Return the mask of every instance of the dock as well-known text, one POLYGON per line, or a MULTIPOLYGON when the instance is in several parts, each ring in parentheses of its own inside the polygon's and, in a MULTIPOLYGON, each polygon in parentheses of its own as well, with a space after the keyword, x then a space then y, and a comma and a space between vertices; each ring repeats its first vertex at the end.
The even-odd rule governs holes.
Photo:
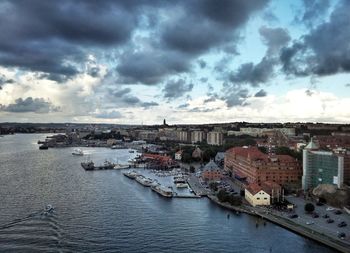
POLYGON ((192 191, 196 194, 195 195, 199 196, 200 197, 209 195, 207 189, 204 188, 199 181, 199 179, 198 178, 194 176, 190 176, 187 180, 187 182, 192 191))

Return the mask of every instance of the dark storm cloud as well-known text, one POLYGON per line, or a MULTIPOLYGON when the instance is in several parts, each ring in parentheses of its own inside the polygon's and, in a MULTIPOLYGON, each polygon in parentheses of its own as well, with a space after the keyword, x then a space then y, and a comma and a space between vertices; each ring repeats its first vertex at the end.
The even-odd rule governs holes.
POLYGON ((194 85, 192 83, 188 84, 185 83, 187 82, 183 79, 179 79, 177 80, 171 80, 167 82, 163 90, 164 94, 164 98, 166 98, 169 100, 170 100, 181 97, 186 93, 191 91, 192 90, 194 85))
POLYGON ((160 105, 156 102, 152 101, 153 102, 145 102, 141 103, 141 106, 145 108, 146 109, 150 108, 151 107, 152 107, 160 105))
POLYGON ((117 119, 122 118, 122 114, 118 111, 112 110, 114 111, 107 112, 105 111, 95 115, 96 118, 107 119, 117 119))
POLYGON ((350 37, 350 1, 342 0, 337 5, 330 16, 330 20, 321 24, 314 29, 310 30, 308 34, 302 37, 300 41, 295 42, 292 46, 282 49, 280 59, 283 65, 283 69, 287 74, 291 74, 296 76, 317 75, 319 76, 330 75, 343 72, 350 72, 350 49, 349 45, 350 37))
POLYGON ((276 60, 265 57, 261 60, 261 62, 255 65, 252 62, 243 64, 239 67, 237 71, 230 74, 229 79, 231 82, 236 83, 243 83, 250 84, 254 87, 260 86, 259 85, 259 83, 264 83, 268 81, 272 74, 274 65, 276 64, 276 60))
POLYGON ((0 74, 0 89, 2 89, 2 85, 7 84, 11 84, 15 82, 13 79, 9 79, 4 76, 5 75, 0 74))
POLYGON ((119 81, 127 84, 131 84, 140 83, 150 85, 154 85, 162 81, 165 76, 169 75, 189 71, 190 67, 186 56, 176 53, 153 50, 149 51, 137 52, 134 53, 130 52, 125 52, 120 58, 120 62, 117 67, 117 70, 120 76, 120 80, 119 81))
POLYGON ((129 88, 118 89, 114 90, 111 88, 109 88, 106 97, 113 105, 112 108, 116 105, 122 107, 139 106, 144 108, 147 109, 151 107, 158 106, 159 104, 153 101, 149 102, 144 102, 142 101, 137 97, 131 94, 132 90, 129 88))
POLYGON ((257 92, 254 96, 255 97, 263 97, 267 96, 267 92, 265 90, 261 89, 261 90, 257 92))
POLYGON ((259 63, 255 64, 251 62, 243 64, 234 72, 231 72, 229 76, 229 81, 234 83, 249 84, 254 87, 258 86, 262 83, 266 83, 274 74, 275 67, 279 62, 277 56, 282 47, 287 45, 291 39, 287 30, 280 28, 270 28, 263 26, 259 30, 263 43, 267 46, 267 50, 265 55, 259 63))
MULTIPOLYGON (((47 73, 46 77, 58 81, 65 79, 61 76, 70 77, 76 75, 79 71, 75 63, 81 63, 85 56, 84 49, 99 47, 104 48, 114 45, 119 45, 127 41, 137 23, 136 15, 137 7, 143 5, 146 1, 74 1, 70 0, 56 1, 41 1, 37 0, 31 1, 15 0, 13 1, 1 1, 0 6, 0 64, 7 67, 20 67, 29 70, 47 73)), ((97 74, 92 71, 92 75, 97 74)))
POLYGON ((311 27, 314 23, 315 21, 319 21, 323 19, 325 13, 326 13, 330 6, 330 0, 303 0, 304 10, 303 16, 301 18, 297 16, 297 21, 307 25, 311 27))
POLYGON ((131 92, 131 89, 129 88, 124 88, 124 89, 113 91, 111 92, 114 97, 122 97, 127 94, 131 92))
POLYGON ((128 95, 124 97, 123 96, 122 101, 125 103, 129 105, 135 105, 140 103, 140 99, 136 97, 131 95, 128 95))
POLYGON ((204 60, 200 59, 199 58, 198 63, 201 69, 205 68, 207 64, 204 60))
POLYGON ((15 100, 15 103, 7 105, 1 105, 0 103, 0 110, 3 111, 15 113, 25 113, 29 112, 40 113, 47 113, 57 111, 61 108, 53 106, 51 102, 47 102, 42 98, 36 98, 28 97, 25 99, 19 98, 15 100))
POLYGON ((245 23, 253 12, 263 8, 267 4, 267 0, 236 1, 226 0, 218 1, 205 0, 201 1, 184 1, 185 4, 180 9, 178 15, 171 19, 170 22, 163 27, 161 38, 165 46, 189 54, 197 55, 212 48, 223 44, 233 39, 235 30, 245 23))
POLYGON ((289 42, 291 38, 287 30, 282 28, 271 28, 263 26, 259 30, 259 32, 262 38, 263 42, 268 48, 267 55, 275 54, 279 50, 289 42))
POLYGON ((240 106, 244 105, 249 93, 248 89, 244 88, 239 84, 234 84, 224 83, 223 86, 223 94, 225 94, 219 98, 223 100, 226 102, 226 103, 228 107, 240 106))

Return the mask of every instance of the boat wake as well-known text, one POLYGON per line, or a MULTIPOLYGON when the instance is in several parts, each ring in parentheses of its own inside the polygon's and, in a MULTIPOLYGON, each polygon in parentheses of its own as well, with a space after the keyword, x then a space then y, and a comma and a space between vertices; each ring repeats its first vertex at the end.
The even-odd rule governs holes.
POLYGON ((46 207, 46 208, 32 213, 22 218, 15 219, 8 223, 0 225, 0 252, 7 251, 15 251, 13 252, 21 251, 50 252, 54 251, 55 252, 59 251, 61 243, 62 232, 57 215, 53 209, 46 207))

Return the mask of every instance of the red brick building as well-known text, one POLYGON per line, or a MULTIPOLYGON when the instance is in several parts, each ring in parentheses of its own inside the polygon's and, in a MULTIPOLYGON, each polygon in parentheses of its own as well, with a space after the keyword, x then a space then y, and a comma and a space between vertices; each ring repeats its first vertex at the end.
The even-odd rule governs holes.
POLYGON ((222 179, 223 175, 221 170, 217 164, 212 160, 210 162, 205 165, 203 170, 202 175, 203 180, 208 181, 219 181, 222 179))
POLYGON ((282 185, 286 183, 295 183, 301 180, 302 172, 301 166, 297 160, 290 156, 286 155, 275 155, 272 157, 263 153, 256 147, 234 147, 225 152, 225 160, 224 165, 225 169, 231 171, 234 177, 244 180, 248 183, 256 183, 260 185, 264 182, 271 181, 282 185))

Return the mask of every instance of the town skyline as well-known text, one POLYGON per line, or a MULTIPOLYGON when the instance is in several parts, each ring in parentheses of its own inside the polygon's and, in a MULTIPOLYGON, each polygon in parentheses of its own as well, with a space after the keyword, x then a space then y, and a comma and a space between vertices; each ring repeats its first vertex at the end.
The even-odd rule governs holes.
POLYGON ((170 124, 205 124, 239 122, 256 122, 260 123, 291 122, 349 123, 350 109, 350 64, 348 43, 350 35, 350 3, 344 0, 284 1, 271 0, 253 1, 184 1, 105 1, 92 2, 64 0, 60 2, 44 3, 40 1, 1 1, 0 6, 0 42, 0 122, 75 123, 95 123, 138 125, 154 125, 166 118, 170 124))

